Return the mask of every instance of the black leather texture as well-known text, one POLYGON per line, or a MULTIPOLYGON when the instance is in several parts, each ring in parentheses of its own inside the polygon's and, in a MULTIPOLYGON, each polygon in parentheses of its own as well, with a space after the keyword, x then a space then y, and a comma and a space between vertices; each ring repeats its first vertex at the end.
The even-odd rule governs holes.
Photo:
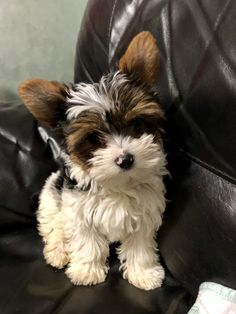
POLYGON ((91 287, 74 287, 63 273, 45 264, 42 253, 42 242, 36 231, 35 211, 38 203, 38 196, 47 176, 58 167, 57 160, 59 149, 55 135, 35 121, 22 104, 0 104, 0 255, 0 314, 45 314, 49 313, 70 314, 108 314, 187 313, 195 299, 200 283, 204 281, 214 281, 236 289, 236 122, 236 48, 235 39, 236 17, 236 2, 232 0, 149 0, 89 0, 76 46, 75 82, 96 82, 103 74, 115 69, 130 40, 140 31, 149 30, 156 37, 160 52, 161 64, 156 86, 166 115, 164 143, 166 149, 171 177, 166 179, 168 203, 163 225, 158 235, 161 258, 167 274, 163 287, 149 292, 142 291, 128 284, 121 276, 113 245, 111 249, 110 270, 107 280, 102 284, 91 287))

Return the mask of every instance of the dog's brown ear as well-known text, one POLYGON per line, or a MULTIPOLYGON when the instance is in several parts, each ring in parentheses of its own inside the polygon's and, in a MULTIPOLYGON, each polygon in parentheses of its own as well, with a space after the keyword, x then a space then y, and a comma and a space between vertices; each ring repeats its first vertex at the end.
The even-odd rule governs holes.
POLYGON ((153 36, 149 31, 143 31, 134 37, 130 43, 125 53, 120 60, 118 66, 121 72, 133 77, 138 80, 145 84, 149 85, 153 85, 157 79, 157 75, 159 64, 159 53, 155 38, 153 36))
POLYGON ((21 98, 23 102, 36 119, 50 127, 54 128, 58 125, 59 121, 63 120, 65 115, 66 107, 66 102, 67 90, 66 86, 58 82, 54 81, 50 81, 38 79, 33 79, 24 81, 19 87, 18 91, 21 98))

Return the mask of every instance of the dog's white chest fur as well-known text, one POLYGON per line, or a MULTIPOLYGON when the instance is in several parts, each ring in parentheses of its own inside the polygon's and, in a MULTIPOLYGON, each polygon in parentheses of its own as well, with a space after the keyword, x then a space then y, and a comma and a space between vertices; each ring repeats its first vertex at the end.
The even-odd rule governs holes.
POLYGON ((129 234, 138 231, 142 223, 150 225, 151 224, 158 228, 161 222, 161 215, 164 209, 163 186, 161 180, 156 179, 151 183, 159 186, 158 188, 145 184, 126 190, 113 191, 107 188, 98 188, 95 193, 91 192, 74 190, 64 190, 62 193, 62 213, 64 217, 64 221, 68 220, 74 222, 74 229, 79 228, 83 225, 91 228, 95 228, 98 232, 105 236, 111 242, 122 240, 129 234), (158 195, 158 190, 160 190, 160 194, 158 195))

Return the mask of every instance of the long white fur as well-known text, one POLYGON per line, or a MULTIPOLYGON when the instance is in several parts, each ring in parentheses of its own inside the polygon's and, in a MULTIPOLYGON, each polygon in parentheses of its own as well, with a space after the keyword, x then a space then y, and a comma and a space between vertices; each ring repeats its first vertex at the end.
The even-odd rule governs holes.
MULTIPOLYGON (((89 173, 83 171, 80 166, 71 161, 68 155, 64 154, 63 158, 69 170, 69 175, 78 182, 78 188, 71 190, 63 188, 60 194, 54 185, 59 173, 53 173, 47 180, 40 197, 40 204, 37 215, 40 233, 45 241, 44 255, 47 262, 53 266, 60 268, 68 264, 66 274, 74 284, 87 285, 96 284, 104 281, 108 270, 107 259, 109 252, 109 242, 121 241, 118 253, 124 278, 137 287, 142 289, 149 290, 160 286, 164 277, 164 270, 158 261, 157 246, 155 239, 156 232, 162 223, 162 217, 165 207, 165 189, 162 178, 166 174, 165 163, 165 156, 159 144, 154 144, 152 135, 145 134, 138 139, 111 135, 107 140, 108 144, 105 149, 98 149, 91 161, 92 166, 89 173), (131 152, 135 157, 135 165, 130 171, 123 171, 114 162, 114 158, 123 152, 131 152), (79 187, 90 184, 90 191, 82 191, 79 187)), ((75 116, 79 112, 69 112, 75 116)))
POLYGON ((78 117, 82 112, 87 110, 97 112, 102 115, 108 110, 112 109, 116 102, 118 98, 118 94, 120 90, 127 80, 126 76, 118 71, 112 76, 112 80, 107 85, 106 82, 109 76, 102 76, 102 77, 99 83, 92 84, 80 83, 74 85, 74 90, 70 90, 70 97, 68 97, 67 102, 71 105, 67 112, 67 119, 69 120, 78 117))

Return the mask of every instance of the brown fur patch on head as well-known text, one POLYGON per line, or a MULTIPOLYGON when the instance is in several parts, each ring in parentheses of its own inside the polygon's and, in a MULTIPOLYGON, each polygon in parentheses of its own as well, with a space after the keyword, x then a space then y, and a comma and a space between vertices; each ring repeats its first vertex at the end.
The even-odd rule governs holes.
POLYGON ((103 121, 100 115, 93 112, 85 111, 80 114, 79 118, 74 120, 70 122, 65 131, 66 135, 66 143, 67 149, 70 155, 72 160, 80 164, 83 169, 86 170, 90 168, 89 159, 93 157, 93 153, 96 149, 100 148, 105 147, 105 133, 106 129, 103 121))
POLYGON ((66 111, 66 105, 67 87, 59 82, 54 81, 50 81, 38 79, 33 79, 24 81, 19 87, 19 94, 23 102, 36 119, 45 124, 53 128, 57 126, 60 120, 64 119, 65 109, 66 111))
POLYGON ((157 102, 147 102, 144 100, 139 102, 134 106, 134 107, 127 112, 125 116, 125 120, 127 121, 127 124, 133 126, 133 135, 134 137, 138 137, 144 133, 151 134, 154 136, 154 140, 156 141, 160 138, 161 134, 160 129, 160 123, 164 118, 164 114, 157 102))
POLYGON ((160 129, 160 124, 164 118, 164 114, 159 104, 156 96, 143 86, 133 84, 133 81, 124 84, 120 90, 118 98, 118 102, 114 109, 108 112, 106 116, 112 131, 117 133, 131 136, 136 138, 141 136, 144 133, 153 134, 155 139, 159 139, 161 134, 160 129))
POLYGON ((144 31, 134 37, 127 49, 125 53, 120 60, 118 66, 121 72, 133 77, 138 80, 145 84, 149 85, 153 85, 157 79, 157 75, 159 64, 159 53, 155 38, 154 38, 150 32, 144 31))

